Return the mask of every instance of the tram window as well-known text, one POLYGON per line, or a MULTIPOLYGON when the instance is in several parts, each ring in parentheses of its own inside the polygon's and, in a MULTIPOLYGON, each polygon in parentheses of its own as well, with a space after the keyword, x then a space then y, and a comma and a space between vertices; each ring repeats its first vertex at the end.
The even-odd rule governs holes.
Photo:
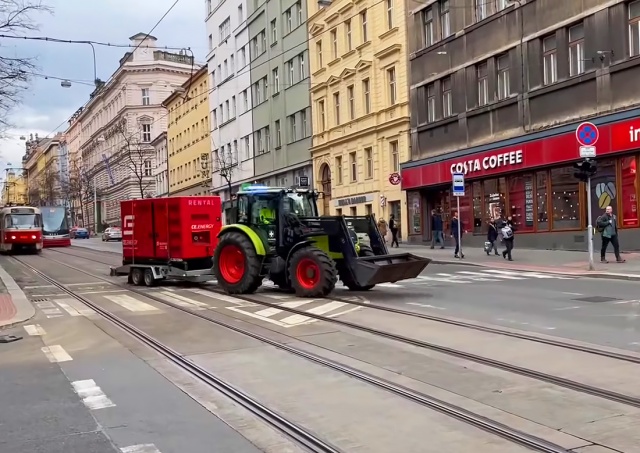
POLYGON ((39 215, 35 214, 12 214, 5 217, 5 228, 23 228, 40 227, 41 225, 40 219, 39 215))

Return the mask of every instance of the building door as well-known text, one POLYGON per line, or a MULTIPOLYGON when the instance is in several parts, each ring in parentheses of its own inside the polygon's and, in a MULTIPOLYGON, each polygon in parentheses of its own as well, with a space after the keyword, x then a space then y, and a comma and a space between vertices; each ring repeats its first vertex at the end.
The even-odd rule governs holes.
POLYGON ((321 176, 320 178, 322 187, 323 197, 323 215, 330 215, 331 190, 331 171, 328 164, 324 163, 321 168, 321 176))

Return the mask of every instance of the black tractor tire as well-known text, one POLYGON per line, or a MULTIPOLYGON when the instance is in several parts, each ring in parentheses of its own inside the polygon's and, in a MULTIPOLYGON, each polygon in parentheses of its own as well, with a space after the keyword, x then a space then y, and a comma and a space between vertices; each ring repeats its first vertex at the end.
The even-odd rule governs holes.
POLYGON ((261 268, 261 259, 257 254, 254 245, 247 236, 239 232, 234 231, 225 234, 221 237, 214 253, 213 262, 213 271, 220 287, 228 294, 252 294, 261 286, 263 278, 260 274, 261 268))
POLYGON ((323 251, 315 247, 310 246, 301 248, 295 251, 289 260, 288 269, 290 282, 296 296, 309 298, 324 297, 331 293, 334 289, 337 281, 337 271, 335 262, 323 251))
MULTIPOLYGON (((345 270, 341 273, 340 278, 345 286, 351 291, 366 291, 370 290, 376 286, 374 285, 359 286, 351 277, 347 270, 345 270)), ((359 256, 361 257, 372 256, 376 256, 373 250, 370 246, 361 244, 360 249, 359 256)))

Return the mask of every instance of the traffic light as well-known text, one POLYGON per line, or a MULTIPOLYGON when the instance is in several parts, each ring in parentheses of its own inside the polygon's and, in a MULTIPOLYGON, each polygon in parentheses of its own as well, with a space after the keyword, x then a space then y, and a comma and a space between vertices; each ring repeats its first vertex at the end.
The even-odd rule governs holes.
POLYGON ((578 179, 583 182, 587 182, 589 178, 593 178, 597 172, 597 167, 595 161, 587 160, 582 160, 584 161, 577 162, 573 164, 574 171, 574 176, 578 179))

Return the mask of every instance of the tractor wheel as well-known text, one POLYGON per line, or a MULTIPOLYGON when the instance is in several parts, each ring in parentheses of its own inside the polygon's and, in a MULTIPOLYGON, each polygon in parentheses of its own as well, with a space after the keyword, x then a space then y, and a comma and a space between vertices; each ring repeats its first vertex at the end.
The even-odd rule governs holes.
POLYGON ((294 292, 291 283, 286 280, 286 273, 282 271, 282 273, 271 275, 269 277, 273 283, 279 287, 279 289, 285 292, 294 292))
POLYGON ((256 253, 254 246, 251 242, 244 234, 236 232, 229 232, 221 237, 218 245, 215 251, 213 261, 213 269, 217 280, 222 289, 229 294, 249 294, 253 293, 261 286, 262 278, 260 275, 261 265, 260 257, 256 253))
MULTIPOLYGON (((346 287, 351 291, 367 291, 375 287, 375 285, 360 286, 353 281, 346 270, 340 277, 346 287)), ((367 245, 360 245, 360 249, 359 256, 363 257, 368 256, 375 256, 373 249, 367 245)))
POLYGON ((337 279, 337 272, 335 263, 325 252, 315 247, 305 247, 294 252, 289 262, 289 277, 293 288, 298 297, 325 297, 334 290, 337 279))

